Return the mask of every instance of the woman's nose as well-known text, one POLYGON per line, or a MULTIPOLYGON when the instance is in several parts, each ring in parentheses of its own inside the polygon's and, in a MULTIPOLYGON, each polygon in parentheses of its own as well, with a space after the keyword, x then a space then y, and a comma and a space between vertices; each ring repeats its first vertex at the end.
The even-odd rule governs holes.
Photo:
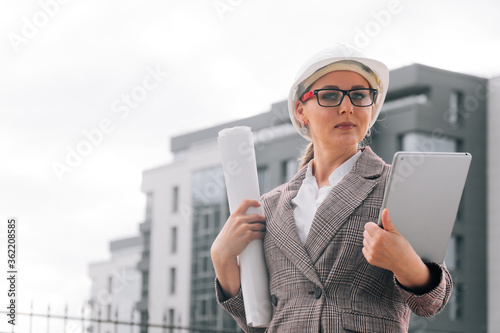
POLYGON ((353 109, 354 107, 348 95, 345 95, 340 105, 339 106, 339 114, 343 114, 346 113, 351 114, 353 113, 353 109))

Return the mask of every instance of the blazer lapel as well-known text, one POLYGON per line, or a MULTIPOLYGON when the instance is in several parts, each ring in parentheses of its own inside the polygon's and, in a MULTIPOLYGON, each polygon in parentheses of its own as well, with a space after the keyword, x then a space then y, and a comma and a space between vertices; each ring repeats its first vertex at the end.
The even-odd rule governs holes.
POLYGON ((299 171, 295 177, 290 180, 281 193, 275 193, 266 198, 269 207, 272 211, 273 218, 268 220, 266 226, 267 231, 271 235, 277 246, 284 254, 306 277, 317 285, 322 286, 322 284, 310 258, 299 238, 293 214, 293 209, 291 205, 291 201, 297 194, 305 175, 306 168, 304 167, 299 171))
POLYGON ((337 186, 333 187, 330 193, 318 209, 315 216, 308 236, 305 244, 305 248, 314 264, 316 262, 329 244, 339 229, 347 220, 347 219, 371 192, 378 182, 374 179, 379 177, 383 169, 385 163, 367 147, 366 147, 351 171, 337 186))

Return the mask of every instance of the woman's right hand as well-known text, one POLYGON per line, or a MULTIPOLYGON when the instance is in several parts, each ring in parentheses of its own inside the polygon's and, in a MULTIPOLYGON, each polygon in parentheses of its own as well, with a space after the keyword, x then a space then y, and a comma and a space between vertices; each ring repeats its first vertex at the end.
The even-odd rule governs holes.
POLYGON ((238 293, 240 286, 239 266, 236 261, 236 257, 240 254, 251 241, 263 238, 265 233, 265 216, 258 214, 253 214, 245 215, 246 211, 251 207, 260 207, 260 203, 256 200, 247 199, 242 201, 234 212, 230 216, 212 245, 211 250, 211 257, 219 283, 226 297, 233 297, 238 293))

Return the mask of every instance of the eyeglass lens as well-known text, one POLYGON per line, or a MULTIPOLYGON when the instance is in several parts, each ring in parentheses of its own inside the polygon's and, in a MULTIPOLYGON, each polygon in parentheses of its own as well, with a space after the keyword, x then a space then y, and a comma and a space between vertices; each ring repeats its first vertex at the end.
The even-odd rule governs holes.
POLYGON ((372 105, 374 96, 373 90, 367 89, 356 89, 348 91, 344 91, 335 89, 323 89, 317 91, 317 96, 318 102, 320 106, 337 106, 341 104, 344 96, 348 92, 352 105, 363 107, 372 105))

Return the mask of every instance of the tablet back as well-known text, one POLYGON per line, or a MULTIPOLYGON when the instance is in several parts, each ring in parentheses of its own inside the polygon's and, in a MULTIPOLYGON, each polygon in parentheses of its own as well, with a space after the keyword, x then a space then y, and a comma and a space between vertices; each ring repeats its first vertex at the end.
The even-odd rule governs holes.
MULTIPOLYGON (((453 228, 471 160, 471 155, 467 153, 440 153, 418 152, 397 152, 394 157, 391 171, 385 191, 381 212, 384 208, 388 208, 390 216, 396 228, 410 243, 420 257, 425 261, 440 263, 444 261, 448 244, 453 228)), ((382 225, 380 215, 378 225, 382 225)))

